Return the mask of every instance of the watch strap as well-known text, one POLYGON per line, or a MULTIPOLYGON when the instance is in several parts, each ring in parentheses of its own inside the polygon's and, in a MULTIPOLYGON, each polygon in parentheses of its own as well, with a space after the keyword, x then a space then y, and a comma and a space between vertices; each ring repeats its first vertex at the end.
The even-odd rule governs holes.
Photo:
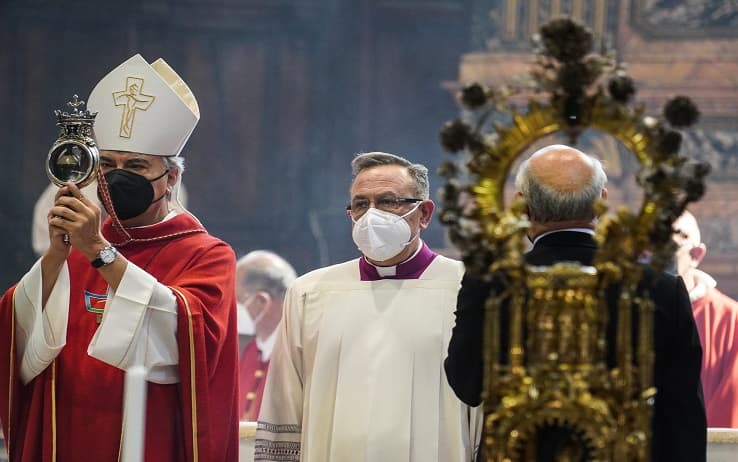
POLYGON ((98 251, 98 256, 93 260, 91 261, 91 265, 95 268, 99 268, 110 264, 114 261, 117 253, 117 249, 114 246, 110 245, 98 251), (106 262, 103 258, 104 253, 111 253, 113 258, 106 262))

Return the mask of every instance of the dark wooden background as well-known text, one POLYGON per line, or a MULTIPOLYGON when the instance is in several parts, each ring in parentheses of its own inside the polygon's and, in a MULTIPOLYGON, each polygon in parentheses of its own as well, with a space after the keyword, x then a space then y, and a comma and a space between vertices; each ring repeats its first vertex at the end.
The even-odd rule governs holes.
MULTIPOLYGON (((380 150, 396 153, 427 165, 433 173, 444 158, 436 138, 440 124, 459 113, 450 91, 460 79, 486 79, 494 86, 528 58, 531 32, 553 15, 568 14, 585 21, 598 37, 618 49, 639 86, 638 96, 655 112, 667 98, 681 92, 697 97, 704 118, 691 146, 693 154, 705 156, 716 167, 705 200, 695 208, 709 251, 704 265, 727 293, 738 297, 738 200, 738 92, 738 9, 718 0, 703 1, 703 8, 683 9, 678 2, 551 0, 73 0, 0 0, 0 160, 0 287, 7 287, 19 278, 34 261, 30 235, 33 204, 48 183, 44 170, 45 156, 56 135, 53 114, 75 92, 85 98, 100 77, 137 52, 150 61, 163 56, 188 83, 199 101, 202 118, 183 153, 188 165, 184 177, 191 209, 213 234, 230 243, 239 255, 258 248, 274 249, 293 263, 299 273, 357 256, 344 210, 350 183, 350 161, 357 152, 380 150), (499 58, 495 69, 474 67, 480 55, 499 58)), ((448 247, 441 227, 436 220, 424 236, 433 248, 448 247)), ((434 172, 430 185, 434 191, 442 184, 434 172)))
MULTIPOLYGON (((0 252, 4 258, 0 270, 0 286, 7 287, 19 278, 35 259, 30 244, 31 214, 36 199, 48 183, 44 171, 45 156, 56 135, 52 110, 62 107, 74 92, 86 97, 98 79, 137 51, 150 61, 163 56, 189 84, 200 104, 201 120, 182 155, 186 158, 185 182, 189 192, 189 207, 213 234, 229 242, 239 255, 257 248, 273 249, 288 258, 300 273, 319 266, 351 258, 357 254, 350 237, 350 223, 344 213, 350 181, 350 160, 358 151, 381 150, 396 153, 425 164, 434 171, 443 158, 436 139, 439 126, 457 110, 442 82, 456 79, 459 56, 468 49, 468 1, 284 0, 116 1, 0 0, 0 135, 4 141, 0 178, 0 252)), ((435 222, 426 239, 435 247, 445 245, 440 225, 435 222)), ((441 185, 434 175, 432 189, 441 185)))

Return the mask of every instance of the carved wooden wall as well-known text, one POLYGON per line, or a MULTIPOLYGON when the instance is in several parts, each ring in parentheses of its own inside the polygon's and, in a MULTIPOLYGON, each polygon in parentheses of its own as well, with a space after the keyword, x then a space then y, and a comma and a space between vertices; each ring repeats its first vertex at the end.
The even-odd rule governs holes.
MULTIPOLYGON (((4 263, 0 269, 0 286, 8 287, 35 261, 30 244, 31 209, 47 182, 44 172, 45 156, 56 135, 52 112, 77 92, 84 98, 101 76, 137 51, 150 60, 162 56, 188 81, 200 104, 202 119, 183 153, 188 163, 184 178, 189 192, 189 206, 211 232, 230 243, 239 255, 260 247, 277 251, 293 262, 299 272, 356 256, 350 237, 350 224, 344 213, 350 180, 349 162, 356 152, 371 150, 393 151, 435 169, 442 159, 436 129, 456 109, 440 82, 455 79, 458 56, 468 48, 468 8, 465 0, 452 1, 224 0, 194 1, 143 0, 135 1, 105 0, 97 1, 8 0, 0 3, 0 110, 3 114, 0 132, 4 141, 0 188, 5 200, 0 203, 0 248, 4 263)), ((443 244, 441 227, 436 223, 427 235, 433 246, 443 244)))
MULTIPOLYGON (((46 153, 55 135, 52 111, 64 104, 72 93, 87 94, 100 76, 137 51, 152 61, 161 55, 186 78, 201 104, 202 120, 183 153, 189 166, 184 178, 190 193, 190 208, 214 234, 230 242, 239 255, 256 248, 271 248, 285 255, 301 272, 356 256, 344 210, 350 179, 348 162, 356 152, 372 150, 395 152, 434 168, 444 159, 437 143, 437 128, 458 110, 443 83, 489 78, 496 82, 508 75, 524 71, 529 32, 556 13, 571 14, 588 23, 600 38, 617 47, 639 85, 638 97, 656 111, 666 97, 680 92, 694 96, 704 113, 699 130, 688 136, 687 146, 716 166, 705 200, 695 208, 710 250, 705 265, 731 295, 738 296, 738 204, 732 199, 738 172, 738 138, 736 134, 738 55, 735 8, 716 0, 679 8, 677 2, 550 0, 180 0, 88 1, 6 0, 0 4, 0 131, 4 148, 0 181, 0 253, 5 259, 0 271, 0 286, 7 287, 31 265, 30 226, 33 203, 47 183, 43 170, 46 153)), ((425 236, 434 247, 444 246, 443 231, 436 221, 425 236)), ((432 189, 441 184, 434 174, 432 189)))
MULTIPOLYGON (((738 201, 734 200, 738 178, 738 79, 738 7, 719 0, 701 2, 624 0, 618 2, 567 0, 476 0, 473 5, 472 36, 473 50, 460 58, 459 82, 480 81, 498 85, 526 72, 532 59, 529 42, 524 39, 534 27, 559 14, 567 14, 586 23, 595 34, 597 41, 615 48, 619 59, 627 63, 629 75, 635 79, 637 87, 636 100, 645 104, 648 113, 659 114, 664 103, 673 96, 683 94, 694 99, 702 113, 699 126, 684 133, 683 153, 709 162, 713 168, 707 182, 707 192, 702 201, 691 207, 699 222, 709 252, 700 267, 713 275, 724 292, 738 299, 738 201)), ((637 197, 640 193, 633 183, 611 173, 610 187, 631 189, 612 191, 611 197, 637 197)), ((596 153, 608 160, 609 151, 595 148, 596 153)))

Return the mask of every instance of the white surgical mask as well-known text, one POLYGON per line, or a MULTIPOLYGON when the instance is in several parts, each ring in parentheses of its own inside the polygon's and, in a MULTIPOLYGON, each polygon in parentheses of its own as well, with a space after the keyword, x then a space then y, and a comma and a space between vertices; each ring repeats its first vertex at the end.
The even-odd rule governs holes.
POLYGON ((256 327, 266 314, 269 308, 265 307, 254 317, 252 317, 248 308, 255 299, 257 294, 252 294, 246 298, 242 304, 238 303, 239 313, 239 334, 255 335, 256 331, 256 327), (243 326, 245 332, 241 333, 241 327, 243 326), (242 316, 247 319, 241 319, 242 316))
MULTIPOLYGON (((268 306, 264 306, 258 314, 254 317, 252 317, 252 321, 255 327, 256 326, 257 326, 268 312, 268 306)), ((252 296, 248 297, 246 301, 245 300, 245 305, 250 305, 253 301, 256 298, 257 294, 253 294, 252 296)))
POLYGON ((251 336, 255 335, 254 324, 246 308, 243 304, 237 302, 237 327, 239 335, 251 336))
POLYGON ((415 207, 402 216, 376 209, 371 208, 357 220, 355 220, 352 235, 354 242, 362 253, 371 260, 381 262, 392 258, 396 256, 418 236, 413 237, 409 224, 403 219, 419 208, 420 202, 415 207))

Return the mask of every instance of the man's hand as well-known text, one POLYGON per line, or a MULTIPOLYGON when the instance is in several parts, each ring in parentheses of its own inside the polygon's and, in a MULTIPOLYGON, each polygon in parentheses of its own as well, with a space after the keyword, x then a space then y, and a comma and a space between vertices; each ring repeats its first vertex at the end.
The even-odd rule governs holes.
POLYGON ((58 258, 63 255, 63 260, 67 257, 71 246, 77 248, 91 260, 95 258, 100 250, 108 245, 100 232, 101 212, 98 206, 83 195, 77 186, 69 181, 65 186, 61 187, 55 197, 55 204, 49 212, 49 229, 51 244, 46 256, 58 258), (69 244, 64 243, 64 235, 68 236, 69 244))

